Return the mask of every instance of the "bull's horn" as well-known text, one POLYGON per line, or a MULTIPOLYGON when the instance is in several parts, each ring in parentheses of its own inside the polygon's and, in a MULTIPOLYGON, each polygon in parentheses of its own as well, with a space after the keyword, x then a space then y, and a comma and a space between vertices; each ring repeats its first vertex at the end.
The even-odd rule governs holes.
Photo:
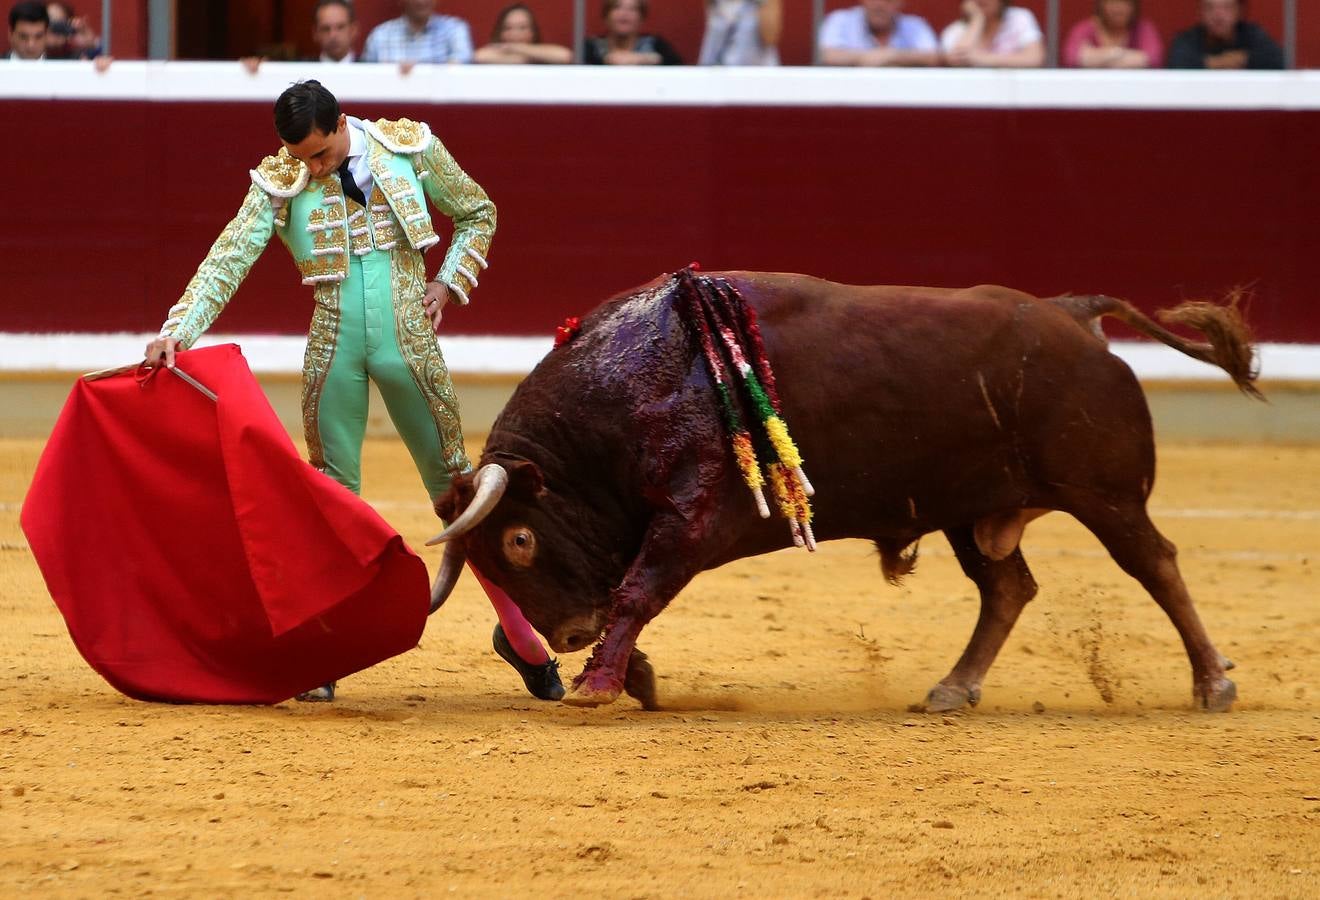
POLYGON ((427 546, 449 541, 462 535, 469 531, 482 521, 495 507, 505 492, 509 479, 507 471, 498 463, 491 463, 479 468, 474 481, 475 496, 464 512, 439 534, 426 542, 427 546))
POLYGON ((456 583, 465 563, 465 554, 461 543, 450 542, 445 548, 441 563, 432 587, 430 607, 427 615, 434 613, 446 602, 456 583))

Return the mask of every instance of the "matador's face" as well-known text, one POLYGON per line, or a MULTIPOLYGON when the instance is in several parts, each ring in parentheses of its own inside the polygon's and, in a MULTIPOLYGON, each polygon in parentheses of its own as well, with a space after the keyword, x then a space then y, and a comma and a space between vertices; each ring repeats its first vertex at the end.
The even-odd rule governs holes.
POLYGON ((283 142, 290 155, 306 164, 313 179, 323 178, 336 170, 347 156, 350 144, 346 117, 341 113, 335 130, 328 134, 315 127, 303 140, 296 143, 283 142))

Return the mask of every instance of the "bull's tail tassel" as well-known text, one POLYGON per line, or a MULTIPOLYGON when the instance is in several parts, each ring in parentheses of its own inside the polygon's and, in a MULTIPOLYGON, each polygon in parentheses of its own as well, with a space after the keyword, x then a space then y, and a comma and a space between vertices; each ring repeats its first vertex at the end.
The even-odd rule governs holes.
POLYGON ((817 545, 811 526, 812 510, 809 498, 815 493, 803 470, 803 461, 782 416, 774 375, 765 352, 754 311, 727 281, 698 275, 691 266, 678 274, 682 310, 700 345, 717 394, 719 406, 737 466, 754 499, 761 518, 769 518, 771 511, 763 490, 768 480, 776 509, 787 519, 794 545, 814 551, 817 545), (747 416, 760 426, 755 435, 743 422, 739 398, 749 411, 747 416))

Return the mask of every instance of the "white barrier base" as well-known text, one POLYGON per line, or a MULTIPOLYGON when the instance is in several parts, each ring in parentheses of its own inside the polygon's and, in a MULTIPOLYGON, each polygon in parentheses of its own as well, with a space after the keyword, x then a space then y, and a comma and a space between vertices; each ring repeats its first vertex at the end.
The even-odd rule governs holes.
MULTIPOLYGON (((124 365, 140 359, 144 348, 155 335, 123 333, 101 334, 74 333, 60 334, 0 333, 0 372, 87 372, 124 365)), ((524 376, 554 345, 551 337, 442 336, 438 342, 453 375, 524 376)), ((1110 347, 1143 380, 1219 381, 1226 378, 1223 372, 1154 342, 1113 341, 1110 347)), ((239 344, 253 371, 259 374, 296 374, 301 372, 306 338, 299 336, 244 334, 208 334, 199 341, 198 347, 231 342, 239 344)), ((1265 343, 1258 345, 1261 378, 1271 381, 1320 381, 1320 344, 1265 343)))

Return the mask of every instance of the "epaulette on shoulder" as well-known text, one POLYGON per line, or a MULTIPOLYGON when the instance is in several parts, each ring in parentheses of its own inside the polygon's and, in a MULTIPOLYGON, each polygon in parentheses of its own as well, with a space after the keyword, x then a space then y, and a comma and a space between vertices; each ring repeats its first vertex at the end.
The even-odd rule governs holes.
POLYGON ((257 168, 249 171, 254 184, 273 196, 286 199, 296 196, 306 187, 309 179, 309 170, 305 164, 289 155, 286 149, 282 148, 277 155, 267 156, 257 168))
POLYGON ((391 151, 397 153, 419 153, 425 151, 430 143, 432 135, 428 125, 405 118, 395 120, 380 119, 373 121, 363 121, 364 128, 370 135, 391 151))

